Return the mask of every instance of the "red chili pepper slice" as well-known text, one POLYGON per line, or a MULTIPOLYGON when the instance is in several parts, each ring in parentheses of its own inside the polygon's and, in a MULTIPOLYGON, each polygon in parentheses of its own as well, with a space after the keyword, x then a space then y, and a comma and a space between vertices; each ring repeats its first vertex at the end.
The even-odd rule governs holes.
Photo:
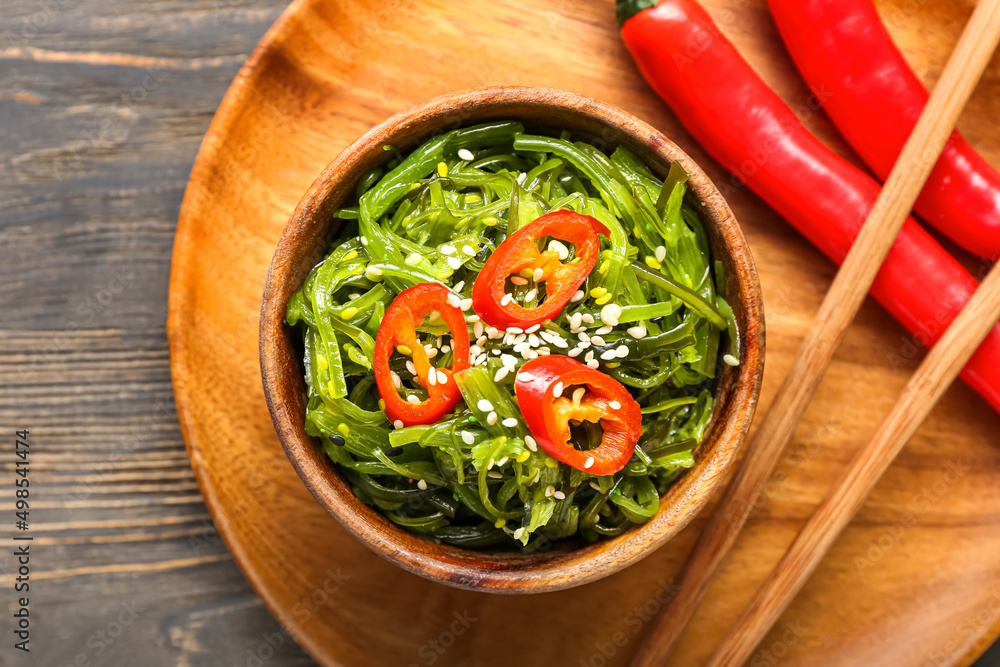
POLYGON ((448 302, 449 290, 438 283, 422 283, 401 292, 387 309, 376 338, 374 357, 374 370, 377 387, 385 405, 385 411, 391 422, 401 421, 405 426, 433 424, 450 411, 462 398, 452 375, 469 367, 469 351, 470 345, 465 318, 461 310, 448 302), (440 314, 452 334, 453 363, 451 368, 434 369, 423 346, 417 337, 416 328, 422 324, 424 317, 435 311, 440 314), (401 346, 409 347, 419 382, 428 391, 428 399, 416 404, 404 400, 393 383, 389 360, 394 350, 401 346), (436 373, 433 385, 428 378, 432 370, 436 373), (437 381, 442 372, 447 379, 444 383, 437 381))
POLYGON ((629 462, 642 431, 640 407, 624 386, 609 376, 565 356, 552 355, 536 358, 523 365, 515 383, 515 393, 527 427, 541 448, 556 459, 579 470, 600 476, 615 474, 629 462), (581 421, 599 422, 604 431, 601 445, 591 450, 576 450, 570 441, 570 419, 581 421), (586 392, 578 402, 574 401, 568 389, 585 386, 586 392), (562 384, 558 397, 553 394, 557 384, 562 384), (526 374, 533 377, 529 380, 521 380, 526 374), (593 462, 588 468, 587 463, 592 457, 593 462))
POLYGON ((505 239, 489 257, 474 283, 472 295, 474 309, 486 324, 502 329, 513 326, 525 328, 556 317, 591 272, 599 254, 599 234, 609 235, 609 230, 595 218, 567 210, 557 210, 543 215, 505 239), (542 269, 540 281, 545 281, 546 297, 538 307, 527 309, 505 297, 507 278, 526 269, 542 269), (562 263, 558 252, 548 249, 539 253, 537 241, 548 236, 572 243, 575 247, 575 257, 572 263, 562 263))

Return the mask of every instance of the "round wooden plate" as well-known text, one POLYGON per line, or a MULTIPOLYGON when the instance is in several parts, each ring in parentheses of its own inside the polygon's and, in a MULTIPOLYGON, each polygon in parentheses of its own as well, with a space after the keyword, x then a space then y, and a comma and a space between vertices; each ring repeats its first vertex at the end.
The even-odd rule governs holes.
MULTIPOLYGON (((697 520, 675 540, 642 563, 597 583, 554 594, 509 597, 462 591, 429 582, 381 560, 347 534, 310 496, 287 460, 272 427, 263 397, 257 357, 258 319, 263 282, 276 240, 300 196, 337 153, 374 124, 409 105, 455 89, 497 84, 539 85, 567 89, 620 106, 659 128, 699 162, 717 183, 728 179, 644 84, 617 37, 611 0, 467 0, 297 0, 273 28, 232 85, 202 146, 181 211, 172 266, 169 330, 176 401, 189 453, 207 503, 236 561, 273 613, 323 665, 625 665, 647 620, 670 594, 670 584, 704 522, 697 520)), ((966 386, 951 389, 750 663, 754 665, 968 665, 1000 632, 1000 418, 966 386)), ((923 354, 906 333, 874 304, 865 305, 756 512, 672 661, 684 667, 703 663, 858 446, 869 437, 923 354)), ((728 196, 755 252, 767 305, 769 358, 762 402, 766 407, 832 277, 834 267, 751 194, 739 188, 728 196)), ((856 161, 814 103, 783 50, 763 0, 712 0, 704 4, 739 48, 820 137, 856 161)), ((972 8, 972 0, 879 0, 894 37, 929 84, 935 79, 972 8)), ((1000 139, 995 130, 1000 67, 995 60, 961 123, 966 135, 995 164, 1000 164, 1000 139)))

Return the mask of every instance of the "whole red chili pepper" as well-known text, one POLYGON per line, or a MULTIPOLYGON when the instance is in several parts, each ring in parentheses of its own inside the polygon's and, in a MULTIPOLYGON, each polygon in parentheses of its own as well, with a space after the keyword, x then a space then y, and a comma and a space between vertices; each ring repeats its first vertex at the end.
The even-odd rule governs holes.
MULTIPOLYGON (((891 40, 871 0, 768 0, 780 33, 796 65, 842 134, 879 178, 886 180, 930 96, 891 40)), ((955 130, 914 207, 918 215, 972 253, 987 258, 1000 258, 1000 175, 955 130)))
MULTIPOLYGON (((705 10, 693 0, 663 0, 654 6, 618 1, 622 36, 645 78, 710 154, 734 174, 734 182, 747 185, 834 261, 841 263, 880 192, 879 184, 826 147, 803 126, 793 112, 760 78, 714 24, 705 10)), ((978 282, 910 217, 905 224, 873 284, 870 292, 924 344, 933 344, 976 290, 978 282)), ((962 378, 1000 411, 1000 325, 996 326, 963 371, 962 378)))

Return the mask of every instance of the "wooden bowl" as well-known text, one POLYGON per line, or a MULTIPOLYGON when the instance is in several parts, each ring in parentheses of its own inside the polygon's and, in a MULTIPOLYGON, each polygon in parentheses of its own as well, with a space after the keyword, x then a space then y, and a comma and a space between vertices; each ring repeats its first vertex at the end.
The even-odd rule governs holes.
POLYGON ((265 395, 275 429, 296 471, 319 503, 358 539, 380 555, 410 571, 436 581, 461 588, 506 593, 548 592, 592 582, 633 564, 677 534, 714 495, 737 460, 755 411, 763 372, 764 331, 761 293, 756 270, 744 237, 727 203, 705 173, 678 147, 653 128, 624 111, 578 95, 546 88, 494 87, 459 92, 431 100, 393 116, 366 133, 332 161, 300 201, 278 243, 265 284, 260 325, 260 361, 265 395), (294 340, 299 334, 283 324, 288 300, 327 251, 328 242, 337 232, 331 213, 349 201, 362 174, 390 157, 382 147, 389 143, 407 152, 435 133, 492 119, 516 119, 534 132, 557 135, 563 129, 605 151, 624 144, 663 178, 672 161, 679 161, 690 175, 689 194, 700 206, 714 257, 724 263, 728 299, 734 310, 743 341, 741 365, 725 368, 716 386, 717 407, 705 440, 696 454, 696 465, 666 492, 656 517, 616 538, 589 545, 573 540, 555 544, 551 550, 526 555, 512 551, 481 551, 436 544, 409 533, 357 499, 317 441, 305 433, 306 390, 302 366, 294 340))

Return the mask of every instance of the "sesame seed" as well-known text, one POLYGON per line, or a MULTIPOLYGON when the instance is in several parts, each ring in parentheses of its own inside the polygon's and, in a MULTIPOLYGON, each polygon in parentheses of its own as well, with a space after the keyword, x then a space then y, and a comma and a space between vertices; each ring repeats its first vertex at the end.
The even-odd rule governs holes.
POLYGON ((595 369, 599 368, 599 363, 596 359, 592 359, 594 360, 587 361, 586 365, 591 368, 595 369))
POLYGON ((529 345, 532 347, 538 347, 541 342, 538 336, 534 334, 530 334, 528 337, 529 345))
POLYGON ((346 442, 343 436, 339 435, 328 435, 329 439, 332 443, 337 446, 345 446, 346 442))
POLYGON ((360 239, 363 246, 367 246, 368 244, 368 240, 366 237, 362 236, 361 235, 360 239))
POLYGON ((567 353, 569 357, 575 358, 576 357, 583 352, 583 350, 577 347, 577 348, 570 349, 567 353))
POLYGON ((481 318, 477 315, 473 314, 466 317, 467 322, 473 323, 480 322, 481 318))
POLYGON ((463 245, 462 250, 463 253, 470 257, 474 257, 478 253, 472 246, 468 245, 463 245))
POLYGON ((594 457, 592 456, 588 457, 584 465, 584 469, 588 469, 592 467, 595 461, 594 457))
POLYGON ((418 396, 414 395, 415 394, 410 394, 407 398, 407 400, 410 404, 417 405, 421 402, 418 396))
POLYGON ((665 258, 666 254, 666 248, 662 245, 655 248, 654 255, 655 259, 659 262, 663 262, 665 258))
POLYGON ((518 381, 527 382, 534 380, 534 375, 528 372, 521 372, 517 374, 516 378, 518 381))
MULTIPOLYGON (((551 240, 548 246, 548 250, 556 252, 560 260, 564 260, 568 258, 569 252, 568 248, 563 244, 557 240, 551 240)), ((535 274, 536 273, 541 269, 536 269, 535 274)))
POLYGON ((553 388, 553 397, 557 398, 561 396, 563 392, 564 386, 564 382, 557 382, 553 388))
POLYGON ((475 158, 474 154, 467 149, 463 148, 457 151, 457 155, 461 160, 468 161, 473 161, 475 158))
POLYGON ((590 342, 591 339, 589 335, 585 332, 580 332, 578 335, 578 339, 582 342, 590 342))
POLYGON ((413 253, 408 256, 405 260, 405 264, 412 266, 419 264, 422 259, 423 259, 421 255, 417 253, 413 253))
POLYGON ((591 314, 587 313, 585 313, 582 317, 582 321, 585 323, 591 324, 595 323, 595 319, 594 318, 591 314))
POLYGON ((526 358, 529 359, 534 359, 538 357, 539 353, 533 350, 529 350, 528 349, 526 358))
POLYGON ((545 495, 546 497, 550 497, 554 495, 555 494, 555 490, 554 486, 550 485, 546 487, 545 491, 545 495))
POLYGON ((583 290, 577 290, 571 298, 570 301, 575 303, 585 298, 586 294, 583 290))
POLYGON ((399 455, 403 452, 403 447, 394 446, 389 448, 385 452, 386 455, 391 457, 399 455))
POLYGON ((587 349, 592 344, 589 342, 580 341, 577 345, 581 350, 587 349))
POLYGON ((510 372, 508 368, 505 366, 499 369, 496 373, 494 377, 494 382, 499 382, 505 378, 510 372))
POLYGON ((581 327, 582 321, 582 313, 579 312, 572 315, 569 319, 569 324, 572 329, 577 329, 581 327))
POLYGON ((414 363, 410 360, 407 360, 405 365, 406 365, 407 370, 409 371, 411 375, 416 376, 417 374, 414 363))
POLYGON ((487 474, 488 477, 494 479, 502 479, 503 475, 499 472, 495 471, 488 471, 487 474))
POLYGON ((465 285, 465 281, 463 280, 456 284, 455 284, 453 288, 455 292, 460 292, 463 290, 465 285))
POLYGON ((581 401, 587 390, 583 387, 578 387, 573 391, 572 398, 572 402, 574 407, 579 407, 581 401))
POLYGON ((428 381, 429 386, 435 386, 436 384, 436 372, 431 371, 433 372, 428 373, 427 381, 428 381))
POLYGON ((451 349, 452 348, 448 345, 443 345, 441 348, 441 352, 444 353, 448 353, 451 349))
POLYGON ((404 422, 398 419, 393 422, 393 426, 398 429, 404 427, 404 422))
POLYGON ((619 323, 619 319, 622 313, 622 308, 616 304, 608 304, 602 308, 600 315, 601 320, 607 325, 614 326, 619 323))
POLYGON ((448 304, 453 307, 458 308, 461 302, 461 298, 453 293, 449 293, 447 297, 448 304))
POLYGON ((454 270, 458 270, 462 265, 461 260, 456 257, 448 257, 447 262, 448 266, 454 270))
POLYGON ((593 489, 598 492, 601 492, 600 487, 595 481, 591 480, 588 485, 593 489))
POLYGON ((524 437, 524 441, 529 450, 533 452, 537 452, 537 444, 535 440, 532 436, 528 435, 524 437))
POLYGON ((474 356, 478 356, 482 353, 482 349, 480 345, 475 344, 471 346, 470 347, 470 354, 474 356))
POLYGON ((600 358, 603 360, 613 360, 616 356, 616 350, 608 350, 600 354, 600 358))
POLYGON ((383 275, 383 271, 379 268, 374 266, 368 266, 366 269, 366 274, 375 276, 379 276, 383 275))
POLYGON ((618 358, 624 358, 628 356, 630 349, 625 345, 621 345, 616 348, 616 353, 618 358))
POLYGON ((723 360, 727 365, 732 366, 739 366, 741 361, 731 354, 727 354, 723 356, 723 360))
POLYGON ((483 412, 488 412, 494 410, 493 404, 488 400, 484 399, 480 399, 477 403, 478 409, 483 412))
POLYGON ((627 329, 628 333, 635 338, 643 338, 646 334, 646 330, 644 326, 637 326, 631 327, 627 329))
POLYGON ((511 417, 510 418, 506 418, 501 422, 503 426, 510 428, 515 428, 518 424, 518 419, 511 417))
POLYGON ((511 282, 515 285, 523 286, 528 284, 528 280, 519 276, 511 276, 510 278, 511 282))
POLYGON ((614 330, 612 326, 604 326, 599 328, 594 332, 599 335, 603 335, 609 333, 614 330))
POLYGON ((428 487, 427 482, 422 479, 417 482, 418 489, 422 490, 426 490, 428 487))
POLYGON ((525 333, 530 334, 536 332, 541 328, 541 324, 536 324, 529 327, 524 330, 525 333))
POLYGON ((513 539, 518 540, 522 537, 525 528, 521 527, 514 531, 513 536, 512 534, 513 539))
POLYGON ((501 306, 505 306, 509 304, 513 300, 513 296, 509 293, 505 293, 503 297, 501 298, 500 303, 501 306))
POLYGON ((489 413, 486 420, 488 425, 495 425, 498 419, 498 414, 494 411, 489 413))
POLYGON ((544 276, 544 270, 539 267, 534 269, 532 273, 532 280, 536 283, 540 282, 544 276))
POLYGON ((475 441, 474 435, 468 431, 462 431, 461 435, 462 439, 465 444, 472 445, 475 441))
POLYGON ((448 376, 440 369, 436 371, 438 384, 442 385, 447 384, 448 380, 448 376))
POLYGON ((391 375, 392 381, 395 388, 398 389, 401 387, 401 380, 398 374, 393 372, 391 375))
POLYGON ((537 289, 533 288, 526 293, 524 297, 524 301, 530 301, 534 300, 537 295, 537 289))
POLYGON ((453 246, 449 245, 442 245, 439 249, 440 252, 445 255, 449 255, 453 254, 457 251, 453 246))
POLYGON ((566 497, 564 492, 560 491, 555 491, 552 495, 558 500, 564 500, 566 497))
POLYGON ((506 329, 507 333, 517 334, 519 335, 524 333, 524 330, 518 327, 509 327, 506 329))
POLYGON ((569 346, 567 342, 561 338, 557 337, 558 336, 553 336, 550 342, 557 347, 564 349, 568 348, 569 346))
POLYGON ((500 331, 496 328, 491 326, 486 329, 487 334, 490 339, 495 339, 501 337, 502 335, 500 331))
POLYGON ((614 401, 609 402, 609 407, 614 410, 619 410, 622 406, 620 402, 616 400, 612 400, 614 401))
POLYGON ((473 301, 470 297, 466 299, 462 299, 459 305, 459 307, 462 311, 466 311, 472 308, 473 301))
POLYGON ((601 337, 596 335, 590 338, 590 343, 595 346, 605 346, 606 344, 605 340, 601 337))
POLYGON ((516 365, 516 358, 508 354, 504 353, 500 355, 500 359, 503 365, 511 368, 516 365))
POLYGON ((495 463, 494 459, 490 459, 490 460, 487 466, 487 470, 491 469, 494 467, 495 463))

